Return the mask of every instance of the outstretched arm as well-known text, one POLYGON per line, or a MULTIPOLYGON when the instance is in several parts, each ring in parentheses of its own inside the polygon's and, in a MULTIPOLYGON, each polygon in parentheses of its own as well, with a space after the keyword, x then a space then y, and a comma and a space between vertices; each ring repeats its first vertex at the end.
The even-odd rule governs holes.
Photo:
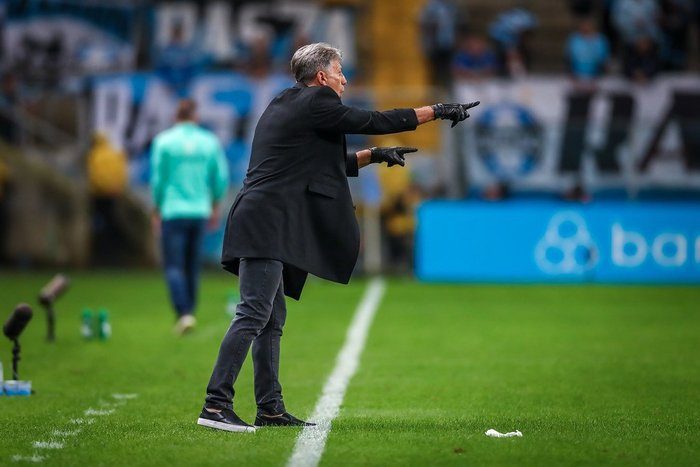
POLYGON ((452 121, 452 127, 469 117, 468 109, 479 105, 478 101, 466 104, 439 104, 412 109, 395 109, 381 112, 364 110, 346 106, 341 101, 337 94, 330 88, 326 86, 319 86, 312 99, 310 107, 310 119, 315 129, 348 134, 387 134, 413 130, 419 125, 437 119, 444 119, 452 121))

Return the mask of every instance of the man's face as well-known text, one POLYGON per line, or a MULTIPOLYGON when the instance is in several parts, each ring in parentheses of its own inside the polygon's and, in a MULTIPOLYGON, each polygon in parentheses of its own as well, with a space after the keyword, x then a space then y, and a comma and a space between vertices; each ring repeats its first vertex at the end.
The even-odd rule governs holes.
POLYGON ((339 61, 334 60, 327 69, 319 72, 320 75, 319 80, 322 85, 329 86, 337 93, 339 97, 342 97, 347 81, 342 72, 342 67, 339 61))

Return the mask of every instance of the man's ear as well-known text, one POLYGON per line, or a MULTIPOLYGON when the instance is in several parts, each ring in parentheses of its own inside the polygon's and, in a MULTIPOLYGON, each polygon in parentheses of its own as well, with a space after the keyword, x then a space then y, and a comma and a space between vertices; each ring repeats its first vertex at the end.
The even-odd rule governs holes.
POLYGON ((317 74, 317 80, 320 84, 325 86, 328 82, 326 74, 324 71, 318 71, 317 74))

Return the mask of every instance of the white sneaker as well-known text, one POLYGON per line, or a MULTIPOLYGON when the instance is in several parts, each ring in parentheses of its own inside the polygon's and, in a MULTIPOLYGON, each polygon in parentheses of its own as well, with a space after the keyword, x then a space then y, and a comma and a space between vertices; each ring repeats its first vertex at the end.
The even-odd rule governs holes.
POLYGON ((176 324, 174 329, 175 333, 181 336, 186 334, 192 330, 193 330, 196 325, 196 319, 192 314, 187 314, 180 317, 176 324))

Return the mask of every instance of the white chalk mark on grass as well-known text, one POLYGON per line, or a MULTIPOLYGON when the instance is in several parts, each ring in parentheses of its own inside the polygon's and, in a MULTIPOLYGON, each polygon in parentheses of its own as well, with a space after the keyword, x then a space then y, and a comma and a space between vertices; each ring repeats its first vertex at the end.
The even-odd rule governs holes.
POLYGON ((94 423, 96 419, 90 418, 85 419, 81 418, 76 418, 74 419, 70 419, 69 422, 70 424, 79 425, 90 425, 94 423))
POLYGON ((65 445, 63 442, 51 441, 33 441, 33 447, 37 449, 47 449, 54 450, 63 449, 65 445))
MULTIPOLYGON (((69 430, 53 430, 52 435, 62 440, 60 441, 53 440, 47 441, 34 441, 32 445, 34 449, 41 449, 43 453, 47 450, 58 450, 64 448, 66 438, 76 436, 82 432, 82 427, 69 430)), ((75 425, 85 426, 94 424, 97 419, 89 417, 102 417, 112 415, 116 410, 116 408, 111 408, 99 409, 89 408, 84 411, 85 418, 73 418, 68 420, 68 424, 75 425)), ((101 407, 116 407, 125 405, 127 400, 135 399, 139 395, 135 394, 113 394, 112 397, 118 400, 113 403, 100 402, 101 407)), ((48 459, 48 456, 34 454, 30 456, 26 456, 19 454, 14 455, 10 457, 13 462, 24 462, 41 463, 48 459)))
POLYGON ((88 409, 84 411, 84 415, 87 416, 107 416, 113 414, 115 411, 115 409, 98 409, 88 408, 88 409))
POLYGON ((346 390, 351 379, 356 372, 361 354, 364 348, 368 332, 385 290, 385 285, 382 279, 378 278, 371 281, 356 311, 353 320, 347 332, 345 342, 336 359, 336 366, 326 382, 313 414, 310 419, 318 424, 314 427, 305 427, 298 436, 294 450, 288 462, 289 467, 313 467, 317 466, 323 453, 328 435, 331 429, 332 422, 338 415, 346 390))
POLYGON ((30 456, 14 455, 11 458, 13 462, 21 462, 40 463, 47 459, 45 458, 47 457, 35 454, 30 456))
POLYGON ((70 437, 78 435, 83 430, 79 429, 74 429, 76 430, 54 430, 52 433, 53 436, 67 438, 65 437, 70 437))

